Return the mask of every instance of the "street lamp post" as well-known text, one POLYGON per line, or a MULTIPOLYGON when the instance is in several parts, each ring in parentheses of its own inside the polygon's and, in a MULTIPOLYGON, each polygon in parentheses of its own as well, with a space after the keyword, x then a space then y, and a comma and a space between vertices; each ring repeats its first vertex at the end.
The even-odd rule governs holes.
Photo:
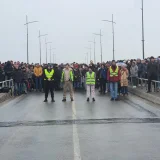
POLYGON ((53 54, 53 64, 54 62, 54 52, 53 54))
POLYGON ((85 47, 85 48, 90 50, 90 62, 91 60, 91 56, 92 58, 91 53, 91 49, 92 51, 91 44, 90 47, 85 47))
POLYGON ((51 48, 51 44, 50 47, 50 64, 51 62, 51 52, 53 49, 57 49, 55 48, 51 48))
POLYGON ((92 34, 100 36, 100 42, 101 54, 101 64, 103 59, 102 54, 102 41, 101 37, 104 35, 101 34, 101 30, 100 29, 100 34, 94 33, 92 34))
POLYGON ((145 57, 144 44, 144 40, 145 42, 144 37, 144 11, 143 7, 144 9, 143 4, 143 0, 142 1, 142 9, 141 7, 142 13, 142 50, 143 54, 142 52, 143 56, 143 60, 145 57))
POLYGON ((87 64, 87 57, 85 55, 84 62, 85 63, 87 64))
POLYGON ((96 65, 96 60, 95 49, 95 45, 96 43, 94 38, 94 41, 88 41, 94 44, 94 62, 96 65))
POLYGON ((56 54, 53 53, 53 63, 56 63, 56 54))
POLYGON ((46 50, 46 65, 47 63, 47 55, 48 57, 47 52, 47 44, 51 43, 53 42, 47 42, 45 37, 46 50))
POLYGON ((85 53, 87 58, 87 65, 88 63, 88 53, 85 53))
POLYGON ((40 50, 40 65, 41 63, 41 37, 43 36, 47 36, 48 34, 41 35, 40 33, 40 29, 39 31, 39 38, 38 36, 39 40, 40 50))
POLYGON ((26 24, 23 25, 26 25, 27 29, 27 63, 29 63, 29 56, 28 49, 29 51, 28 46, 28 24, 35 23, 39 21, 34 21, 28 22, 28 16, 26 14, 26 24))
POLYGON ((116 24, 113 19, 113 13, 112 15, 112 21, 106 20, 102 20, 104 21, 112 23, 112 27, 113 41, 113 60, 115 60, 115 45, 114 47, 115 43, 114 41, 115 39, 114 26, 114 24, 116 24))

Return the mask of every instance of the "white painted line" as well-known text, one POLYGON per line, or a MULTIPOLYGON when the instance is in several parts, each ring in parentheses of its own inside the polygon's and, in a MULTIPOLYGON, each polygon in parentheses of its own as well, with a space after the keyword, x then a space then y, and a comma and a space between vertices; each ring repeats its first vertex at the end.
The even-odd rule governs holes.
MULTIPOLYGON (((81 160, 80 148, 79 139, 78 133, 77 124, 73 124, 73 140, 74 154, 74 160, 81 160)), ((76 117, 76 113, 75 102, 72 102, 72 119, 74 120, 78 119, 76 117)))

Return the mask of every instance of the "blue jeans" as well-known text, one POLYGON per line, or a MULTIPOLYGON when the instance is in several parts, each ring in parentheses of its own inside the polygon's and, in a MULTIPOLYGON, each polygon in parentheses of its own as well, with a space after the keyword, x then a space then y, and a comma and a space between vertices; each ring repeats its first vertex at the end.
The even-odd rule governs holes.
POLYGON ((110 82, 110 86, 111 98, 115 99, 118 98, 118 82, 110 82))
POLYGON ((37 91, 38 89, 41 90, 42 88, 42 77, 35 77, 36 89, 37 91))
POLYGON ((124 94, 128 94, 128 87, 126 86, 122 86, 121 89, 121 93, 124 94))
POLYGON ((21 95, 22 93, 22 84, 20 83, 15 83, 14 86, 14 95, 16 96, 17 95, 21 95))
POLYGON ((74 82, 74 88, 80 88, 80 82, 74 82))

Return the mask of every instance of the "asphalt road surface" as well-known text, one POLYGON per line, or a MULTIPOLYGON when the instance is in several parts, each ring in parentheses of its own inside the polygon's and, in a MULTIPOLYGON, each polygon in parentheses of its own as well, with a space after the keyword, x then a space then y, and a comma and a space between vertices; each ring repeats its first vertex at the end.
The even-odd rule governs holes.
POLYGON ((11 101, 0 104, 0 160, 160 160, 160 106, 148 102, 135 96, 131 95, 127 98, 123 98, 120 102, 111 102, 109 96, 105 95, 102 96, 97 93, 96 102, 86 102, 85 92, 79 92, 75 93, 75 102, 70 102, 69 96, 66 103, 62 103, 62 92, 55 92, 55 103, 51 103, 49 98, 48 103, 43 103, 44 95, 41 93, 33 93, 15 99, 11 101))

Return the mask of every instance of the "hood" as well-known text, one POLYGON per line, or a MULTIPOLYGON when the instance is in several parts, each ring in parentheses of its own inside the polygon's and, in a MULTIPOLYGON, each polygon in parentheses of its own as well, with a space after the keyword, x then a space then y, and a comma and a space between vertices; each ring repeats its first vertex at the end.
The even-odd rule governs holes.
MULTIPOLYGON (((72 68, 69 68, 69 71, 72 71, 72 68)), ((65 68, 62 70, 65 71, 67 69, 65 68)))
POLYGON ((11 65, 11 62, 9 60, 6 65, 8 67, 12 66, 11 65))

